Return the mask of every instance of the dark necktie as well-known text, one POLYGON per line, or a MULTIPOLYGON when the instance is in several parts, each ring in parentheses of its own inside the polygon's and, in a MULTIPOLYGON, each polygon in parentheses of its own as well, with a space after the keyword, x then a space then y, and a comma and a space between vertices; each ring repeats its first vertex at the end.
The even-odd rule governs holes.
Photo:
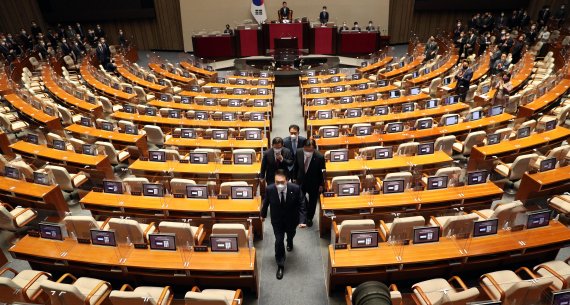
POLYGON ((284 192, 279 193, 281 194, 280 197, 280 203, 283 207, 285 204, 285 197, 284 192))

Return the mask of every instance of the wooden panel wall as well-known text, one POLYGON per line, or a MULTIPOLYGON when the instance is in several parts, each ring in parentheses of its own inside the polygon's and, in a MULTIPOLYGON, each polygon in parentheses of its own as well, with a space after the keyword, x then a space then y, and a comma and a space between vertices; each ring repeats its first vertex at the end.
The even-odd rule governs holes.
MULTIPOLYGON (((156 18, 152 19, 118 21, 100 23, 105 31, 107 36, 111 43, 117 43, 118 30, 122 29, 130 40, 132 40, 139 49, 178 50, 183 50, 183 42, 179 0, 154 0, 155 6, 156 18)), ((0 3, 0 32, 5 32, 18 33, 23 26, 29 31, 31 21, 36 20, 45 31, 48 27, 44 22, 36 0, 2 0, 0 3)), ((95 24, 82 23, 84 30, 95 27, 95 24)))
POLYGON ((410 37, 410 32, 412 28, 412 23, 414 11, 414 6, 415 0, 390 0, 389 25, 389 34, 391 37, 391 43, 407 43, 410 37))

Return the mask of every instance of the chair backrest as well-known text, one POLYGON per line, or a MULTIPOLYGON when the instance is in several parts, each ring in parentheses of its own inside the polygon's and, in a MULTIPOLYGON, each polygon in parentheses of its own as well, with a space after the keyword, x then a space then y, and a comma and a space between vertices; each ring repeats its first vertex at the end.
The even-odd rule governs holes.
POLYGON ((178 161, 182 158, 181 157, 179 153, 178 150, 172 149, 160 149, 160 151, 164 151, 165 152, 166 160, 173 160, 178 161))
POLYGON ((14 302, 23 302, 23 303, 27 302, 23 295, 23 287, 19 285, 14 281, 10 278, 4 277, 0 277, 0 296, 2 296, 2 302, 7 303, 5 304, 10 304, 14 302))
POLYGON ((139 224, 136 220, 129 219, 111 218, 108 223, 110 230, 114 230, 117 243, 127 243, 127 240, 135 244, 141 244, 145 243, 145 238, 144 233, 139 224))
POLYGON ((442 224, 442 236, 449 236, 453 235, 462 236, 468 236, 472 232, 473 228, 473 224, 478 218, 477 214, 458 215, 449 218, 442 224))
POLYGON ((413 228, 419 226, 425 225, 425 218, 422 216, 414 216, 410 217, 406 217, 396 218, 393 221, 390 229, 390 233, 388 237, 389 240, 394 241, 404 240, 406 239, 411 240, 413 233, 413 228))
POLYGON ((145 125, 143 128, 147 136, 147 141, 152 144, 159 145, 163 145, 164 143, 164 135, 160 127, 152 125, 145 125))
POLYGON ((157 300, 156 300, 147 292, 138 289, 134 291, 121 291, 115 290, 110 293, 109 298, 112 305, 138 305, 142 304, 147 305, 156 305, 157 300))
POLYGON ((220 159, 221 155, 221 151, 220 149, 208 148, 198 148, 194 150, 194 152, 201 153, 207 153, 208 158, 208 162, 216 162, 220 159))
POLYGON ((568 145, 563 145, 555 148, 551 150, 547 153, 546 158, 550 158, 554 157, 556 158, 558 162, 560 162, 564 161, 570 151, 570 144, 568 145))
POLYGON ((327 130, 337 129, 338 131, 339 127, 337 126, 324 126, 320 127, 318 132, 319 136, 324 137, 324 133, 326 129, 327 130))
POLYGON ((362 127, 371 127, 373 126, 369 123, 356 123, 358 124, 353 124, 351 129, 351 133, 356 135, 356 132, 357 128, 362 127))
POLYGON ((375 150, 378 148, 383 148, 383 146, 369 146, 367 147, 359 148, 359 152, 361 155, 374 158, 375 156, 375 150))
POLYGON ((159 225, 159 233, 168 233, 175 234, 177 246, 181 247, 185 247, 194 246, 195 241, 192 232, 190 223, 178 222, 162 221, 159 225))
POLYGON ((486 138, 486 134, 487 135, 485 131, 475 131, 477 132, 472 132, 468 134, 463 144, 463 155, 469 155, 473 147, 473 146, 480 145, 483 143, 486 138))
POLYGON ((190 179, 176 178, 172 178, 170 181, 170 190, 172 194, 186 194, 186 186, 189 185, 195 185, 196 183, 195 181, 190 179))
POLYGON ((370 219, 359 219, 357 220, 345 220, 341 222, 339 233, 339 243, 350 243, 350 237, 352 231, 361 230, 374 230, 375 226, 374 220, 370 219))
POLYGON ((563 126, 565 123, 569 115, 570 111, 570 104, 563 107, 562 108, 558 115, 558 125, 559 125, 563 126))
POLYGON ((86 296, 83 295, 77 287, 71 284, 58 283, 50 280, 45 280, 40 285, 41 289, 49 296, 51 305, 81 304, 84 304, 86 296))
POLYGON ((406 143, 403 143, 399 145, 397 151, 397 155, 406 156, 412 156, 416 154, 418 150, 419 142, 410 142, 406 143))
POLYGON ((105 154, 112 165, 116 165, 119 164, 119 158, 118 154, 113 145, 109 142, 102 141, 98 141, 94 143, 99 147, 104 150, 105 154))
POLYGON ((249 184, 245 181, 230 181, 228 182, 224 182, 220 184, 220 194, 225 194, 231 196, 231 187, 234 186, 246 186, 249 184))
MULTIPOLYGON (((251 158, 251 159, 254 163, 256 160, 256 154, 255 150, 250 148, 245 148, 247 149, 237 149, 233 150, 233 152, 234 158, 236 154, 249 154, 251 158)), ((235 162, 235 157, 234 160, 235 162)))
POLYGON ((437 170, 435 176, 447 176, 448 178, 448 186, 455 186, 459 181, 460 176, 463 170, 459 167, 445 167, 437 170))
POLYGON ((226 298, 225 294, 221 293, 214 293, 196 292, 188 291, 185 296, 185 305, 229 305, 233 304, 233 300, 229 300, 226 298))
POLYGON ((502 128, 495 131, 494 134, 499 134, 500 140, 500 141, 507 140, 509 139, 511 134, 512 134, 513 129, 509 127, 505 127, 507 128, 502 128))
POLYGON ((108 98, 103 96, 99 96, 98 98, 105 113, 113 113, 113 106, 109 99, 108 98))
POLYGON ((498 226, 502 228, 508 221, 511 225, 515 219, 517 214, 525 210, 524 206, 522 202, 517 200, 512 202, 508 203, 501 204, 496 206, 492 214, 489 218, 491 219, 496 218, 498 219, 498 226))
POLYGON ((524 300, 526 304, 537 304, 540 300, 545 289, 547 289, 553 282, 552 278, 541 277, 530 282, 531 286, 527 289, 527 293, 524 300))
POLYGON ((434 144, 434 149, 437 150, 435 151, 440 150, 444 152, 448 155, 451 156, 453 153, 452 147, 456 140, 456 136, 452 135, 447 135, 449 136, 444 136, 437 138, 434 144))
POLYGON ((90 232, 91 229, 100 229, 98 224, 96 220, 91 216, 66 216, 63 220, 66 226, 67 231, 71 233, 75 234, 77 239, 90 240, 91 237, 90 232))
POLYGON ((411 181, 413 176, 412 173, 408 172, 398 172, 396 173, 390 173, 386 175, 383 181, 402 180, 404 180, 404 188, 406 189, 410 187, 411 181))
POLYGON ((510 174, 508 178, 510 180, 517 180, 521 179, 524 173, 529 169, 529 165, 532 161, 537 159, 538 155, 533 153, 533 154, 520 155, 514 160, 511 166, 510 174))
POLYGON ((66 168, 59 166, 51 165, 47 165, 46 164, 45 169, 51 172, 54 178, 56 184, 58 184, 62 190, 67 191, 74 191, 75 188, 74 188, 71 177, 68 172, 66 168))
POLYGON ((0 228, 8 230, 16 230, 16 228, 14 225, 14 220, 13 222, 14 216, 8 210, 4 205, 0 204, 0 228))
POLYGON ((143 184, 148 183, 150 181, 146 178, 140 177, 128 177, 123 179, 123 181, 128 190, 127 191, 131 193, 133 192, 137 192, 142 193, 143 189, 143 184))
POLYGON ((350 176, 341 176, 333 177, 332 181, 331 182, 332 191, 336 194, 338 194, 338 185, 344 183, 360 183, 360 178, 356 175, 352 175, 350 176))
POLYGON ((249 241, 248 240, 248 235, 246 227, 242 224, 224 223, 217 223, 212 226, 212 235, 235 234, 237 234, 238 238, 238 248, 248 248, 249 241))
POLYGON ((434 97, 437 92, 438 87, 440 86, 442 82, 442 78, 441 77, 437 77, 432 80, 429 87, 429 94, 434 97))

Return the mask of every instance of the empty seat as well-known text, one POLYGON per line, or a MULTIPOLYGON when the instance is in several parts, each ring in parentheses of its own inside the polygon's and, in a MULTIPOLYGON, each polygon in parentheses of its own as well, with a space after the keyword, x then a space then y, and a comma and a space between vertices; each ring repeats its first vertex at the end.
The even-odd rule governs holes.
MULTIPOLYGON (((445 167, 437 170, 434 176, 441 177, 446 176, 444 177, 448 177, 448 187, 456 186, 459 183, 462 170, 460 167, 445 167)), ((422 178, 422 183, 427 186, 427 175, 423 177, 422 178)))
POLYGON ((87 240, 87 241, 91 239, 90 231, 91 229, 102 230, 107 230, 109 227, 106 221, 97 221, 91 216, 66 216, 63 220, 66 226, 67 231, 72 235, 73 233, 78 240, 87 240))
POLYGON ((25 208, 18 206, 15 208, 6 203, 0 203, 0 228, 6 230, 15 231, 26 226, 29 223, 34 220, 37 216, 37 212, 30 208, 25 208))
POLYGON ((130 285, 126 284, 122 286, 120 290, 115 290, 110 293, 109 298, 110 302, 114 305, 132 305, 137 304, 160 305, 167 305, 171 303, 174 296, 169 286, 163 287, 159 287, 141 286, 133 289, 130 285))
POLYGON ((154 99, 155 99, 155 95, 151 94, 147 94, 142 87, 138 86, 133 86, 133 89, 136 94, 139 101, 139 102, 144 103, 145 103, 154 99))
POLYGON ((160 127, 152 125, 145 125, 143 128, 147 136, 147 141, 152 144, 156 145, 161 146, 164 144, 164 134, 161 129, 160 127))
POLYGON ((479 291, 476 287, 468 288, 459 277, 454 276, 448 281, 441 278, 433 279, 414 284, 412 287, 414 293, 412 297, 417 304, 425 305, 430 304, 438 304, 442 305, 449 304, 465 304, 469 301, 479 297, 479 291), (455 281, 460 287, 454 287, 451 282, 455 281))
POLYGON ((406 189, 410 188, 413 176, 412 173, 408 172, 399 172, 395 173, 390 173, 386 175, 383 181, 403 180, 404 180, 404 188, 406 189))
POLYGON ((154 223, 147 224, 141 223, 135 220, 129 219, 111 218, 108 222, 109 229, 115 231, 117 243, 122 243, 145 244, 148 239, 148 235, 154 233, 155 229, 154 223))
POLYGON ((483 144, 486 138, 487 134, 485 131, 475 131, 477 132, 472 132, 468 134, 464 142, 456 141, 453 145, 453 150, 465 156, 469 156, 473 147, 478 146, 483 144))
POLYGON ((45 281, 51 279, 51 274, 45 272, 32 270, 23 270, 18 272, 11 268, 4 268, 0 273, 0 275, 4 275, 8 272, 14 273, 14 277, 10 278, 4 276, 0 277, 0 301, 7 304, 18 303, 39 303, 41 300, 36 299, 38 293, 40 289, 40 285, 45 281))
POLYGON ((176 178, 172 178, 170 181, 170 190, 172 194, 186 194, 186 189, 187 185, 196 185, 195 181, 190 179, 176 178))
POLYGON ((238 248, 249 248, 249 240, 251 233, 252 235, 251 229, 246 229, 245 225, 241 224, 225 223, 215 223, 212 227, 212 235, 220 235, 233 234, 237 235, 238 239, 238 248))
POLYGON ((231 181, 227 182, 224 182, 220 184, 220 194, 224 194, 230 196, 231 194, 231 190, 232 186, 248 186, 248 183, 244 181, 231 181))
POLYGON ((257 161, 256 152, 254 149, 249 149, 245 148, 247 149, 237 149, 233 150, 233 159, 235 163, 235 156, 236 154, 243 155, 249 155, 253 163, 257 161))
POLYGON ((413 216, 409 217, 399 217, 394 219, 392 223, 386 223, 382 220, 380 220, 380 232, 379 230, 380 235, 384 241, 395 241, 408 240, 412 239, 413 233, 413 228, 416 227, 425 225, 425 218, 422 216, 413 216))
POLYGON ((524 267, 515 272, 508 270, 504 270, 488 273, 481 276, 480 281, 481 288, 486 292, 487 296, 494 300, 500 300, 504 304, 516 305, 531 304, 537 303, 540 299, 542 292, 552 284, 553 280, 549 278, 537 278, 530 280, 524 280, 516 274, 522 270, 529 270, 524 267))
POLYGON ((65 167, 58 166, 52 165, 46 165, 44 169, 51 172, 54 178, 56 184, 58 184, 63 191, 71 192, 78 188, 86 182, 88 181, 87 175, 82 172, 75 174, 70 174, 65 167))
POLYGON ((551 207, 560 213, 564 214, 566 215, 570 213, 570 195, 566 194, 564 195, 556 195, 548 199, 549 206, 551 207))
POLYGON ((220 159, 221 155, 221 151, 220 149, 208 148, 198 148, 193 151, 193 152, 200 153, 207 153, 208 158, 208 162, 218 162, 220 159))
POLYGON ((563 146, 556 147, 550 150, 547 154, 543 156, 539 156, 536 161, 535 163, 534 161, 533 167, 538 168, 540 167, 540 162, 546 159, 552 158, 556 158, 557 162, 560 166, 564 166, 567 162, 568 158, 568 154, 570 153, 570 145, 561 145, 563 146))
POLYGON ((399 145, 397 151, 397 155, 404 156, 412 156, 416 154, 418 150, 419 142, 410 142, 406 143, 403 143, 399 145))
POLYGON ((352 231, 363 230, 371 230, 375 229, 375 225, 374 220, 370 219, 358 219, 356 220, 344 220, 341 224, 337 224, 337 223, 333 221, 333 227, 336 237, 337 243, 350 243, 351 238, 350 237, 352 231))
POLYGON ((75 278, 72 274, 66 273, 55 282, 50 280, 45 280, 39 285, 46 295, 48 295, 52 305, 75 304, 101 304, 109 295, 112 289, 111 285, 107 282, 92 278, 85 277, 75 278), (73 282, 69 285, 62 282, 67 278, 71 278, 73 282))
POLYGON ((29 126, 26 122, 18 120, 16 121, 11 121, 9 117, 5 114, 0 114, 0 123, 1 125, 7 133, 17 133, 27 128, 29 126))
POLYGON ((352 176, 341 176, 333 177, 333 178, 331 182, 331 186, 330 190, 336 194, 338 194, 339 189, 338 188, 339 184, 348 183, 356 183, 360 184, 360 180, 358 176, 354 175, 350 175, 352 176))
POLYGON ((203 240, 205 236, 205 232, 203 229, 203 225, 197 226, 191 226, 191 224, 186 222, 179 222, 161 221, 158 228, 160 233, 171 233, 176 235, 176 243, 181 247, 191 247, 195 245, 201 245, 203 240))
POLYGON ((556 261, 551 261, 540 264, 534 267, 534 271, 543 277, 551 279, 556 290, 567 289, 569 288, 570 272, 570 267, 566 261, 554 260, 556 261))
POLYGON ((472 231, 474 222, 478 220, 479 216, 474 213, 469 214, 453 215, 447 216, 431 217, 429 224, 433 226, 439 226, 441 229, 441 236, 450 236, 454 235, 456 236, 467 237, 472 231))
POLYGON ((118 165, 118 164, 123 162, 130 158, 130 155, 126 148, 125 148, 121 150, 116 150, 110 142, 98 141, 94 143, 96 145, 103 149, 108 159, 112 165, 118 165))
POLYGON ((533 154, 520 155, 511 163, 504 163, 498 159, 498 164, 496 165, 494 170, 499 174, 504 177, 511 181, 520 180, 525 172, 529 170, 531 162, 533 163, 538 157, 538 155, 533 153, 533 154))
POLYGON ((239 289, 235 291, 231 290, 211 289, 206 289, 202 291, 197 287, 194 287, 193 289, 185 294, 185 305, 232 305, 243 304, 243 296, 241 290, 239 289))
POLYGON ((318 134, 321 137, 325 137, 323 138, 335 136, 334 135, 336 134, 337 136, 339 133, 339 127, 337 126, 321 126, 323 127, 319 127, 318 134))
POLYGON ((519 200, 507 203, 498 203, 491 209, 476 210, 472 212, 479 216, 479 220, 492 219, 498 219, 498 227, 504 227, 506 223, 512 224, 516 218, 517 214, 525 212, 524 204, 519 200))
POLYGON ((136 177, 127 177, 123 179, 123 181, 126 186, 129 193, 137 192, 138 193, 142 193, 143 189, 143 184, 146 184, 150 181, 146 178, 136 177))
POLYGON ((444 136, 437 138, 434 144, 434 150, 436 151, 440 150, 446 153, 447 155, 452 156, 453 152, 453 146, 456 141, 456 137, 453 135, 447 135, 449 136, 444 136))

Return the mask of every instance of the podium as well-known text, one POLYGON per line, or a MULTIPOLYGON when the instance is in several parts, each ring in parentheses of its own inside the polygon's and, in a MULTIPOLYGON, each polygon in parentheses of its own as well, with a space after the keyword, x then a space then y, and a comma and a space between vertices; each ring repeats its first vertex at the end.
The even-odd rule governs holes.
POLYGON ((275 50, 288 49, 298 49, 298 38, 296 37, 283 37, 279 38, 274 38, 274 46, 275 50))
POLYGON ((263 33, 265 44, 265 50, 275 49, 275 42, 277 38, 296 37, 297 39, 297 44, 293 49, 308 49, 309 29, 309 22, 294 22, 292 23, 267 23, 262 25, 263 33))

